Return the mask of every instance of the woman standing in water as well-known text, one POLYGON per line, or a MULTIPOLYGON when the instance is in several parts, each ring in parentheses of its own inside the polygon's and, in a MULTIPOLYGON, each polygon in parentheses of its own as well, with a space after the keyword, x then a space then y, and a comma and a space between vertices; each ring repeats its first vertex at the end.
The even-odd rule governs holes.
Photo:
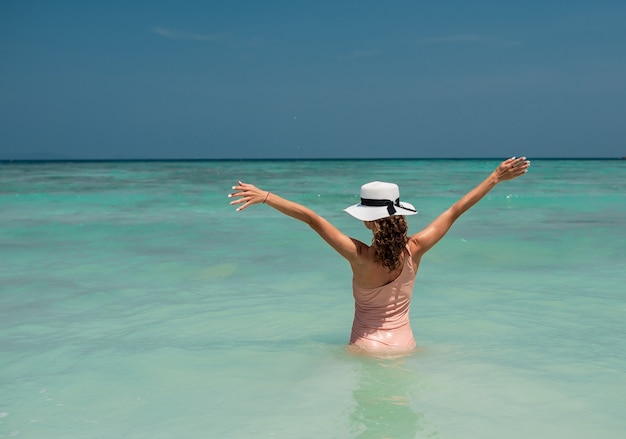
POLYGON ((306 223, 334 249, 349 262, 353 275, 353 294, 355 302, 355 313, 350 340, 350 344, 368 352, 408 352, 416 347, 409 319, 409 308, 416 275, 422 256, 444 236, 456 220, 479 201, 499 183, 519 177, 527 172, 530 163, 525 157, 519 158, 514 157, 503 162, 481 183, 464 196, 420 232, 409 236, 405 216, 417 214, 413 205, 400 201, 398 186, 392 183, 372 182, 363 185, 360 192, 361 202, 345 209, 347 213, 362 221, 373 234, 371 246, 345 235, 325 219, 306 207, 249 184, 241 182, 232 188, 235 192, 228 195, 239 199, 230 202, 240 211, 254 204, 266 204, 284 214, 306 223))

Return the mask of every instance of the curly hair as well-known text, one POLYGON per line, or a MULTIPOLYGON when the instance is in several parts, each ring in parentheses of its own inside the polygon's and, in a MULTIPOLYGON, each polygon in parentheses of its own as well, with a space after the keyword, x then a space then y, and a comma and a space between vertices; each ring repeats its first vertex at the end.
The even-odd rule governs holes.
POLYGON ((399 216, 392 216, 373 221, 373 236, 372 244, 375 248, 375 254, 376 262, 380 263, 391 271, 395 270, 400 264, 400 257, 405 247, 408 240, 407 234, 408 228, 405 217, 399 216))

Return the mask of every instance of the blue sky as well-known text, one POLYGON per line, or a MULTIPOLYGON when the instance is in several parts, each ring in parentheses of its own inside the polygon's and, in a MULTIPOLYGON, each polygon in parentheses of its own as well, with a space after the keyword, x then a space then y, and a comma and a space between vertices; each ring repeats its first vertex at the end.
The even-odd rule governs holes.
POLYGON ((269 1, 137 2, 34 1, 0 0, 0 158, 296 158, 501 157, 524 154, 530 157, 626 157, 626 3, 617 1, 433 2, 403 1, 269 1))

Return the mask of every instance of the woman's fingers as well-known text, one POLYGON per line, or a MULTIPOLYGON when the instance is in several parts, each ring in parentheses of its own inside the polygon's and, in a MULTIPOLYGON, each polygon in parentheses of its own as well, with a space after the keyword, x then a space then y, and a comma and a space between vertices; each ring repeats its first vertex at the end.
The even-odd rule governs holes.
POLYGON ((265 193, 253 185, 245 183, 238 181, 238 185, 231 186, 235 192, 228 194, 228 198, 238 198, 230 202, 231 205, 244 204, 235 210, 240 211, 244 209, 253 204, 260 204, 263 200, 263 193, 265 193))
POLYGON ((499 177, 500 181, 504 181, 519 177, 527 172, 531 162, 524 157, 516 158, 518 157, 513 157, 502 162, 498 167, 496 171, 499 177))
MULTIPOLYGON (((236 211, 240 211, 244 209, 250 205, 250 202, 249 201, 244 204, 244 205, 237 208, 236 211)), ((243 202, 243 200, 239 201, 242 202, 243 202)))
POLYGON ((229 205, 236 205, 244 203, 242 206, 237 207, 236 211, 240 211, 244 209, 250 205, 251 204, 250 199, 251 198, 247 197, 242 196, 242 197, 236 200, 231 201, 229 205))
POLYGON ((527 160, 525 156, 512 161, 510 171, 514 177, 521 176, 527 172, 531 162, 527 160))

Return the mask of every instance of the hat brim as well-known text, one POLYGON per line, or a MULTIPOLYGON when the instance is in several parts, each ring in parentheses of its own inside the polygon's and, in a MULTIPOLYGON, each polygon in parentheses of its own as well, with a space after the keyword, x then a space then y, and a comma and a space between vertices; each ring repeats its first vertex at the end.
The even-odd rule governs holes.
MULTIPOLYGON (((377 207, 367 206, 360 204, 356 204, 343 210, 357 219, 364 221, 373 221, 391 216, 389 214, 386 206, 377 207)), ((404 202, 400 202, 400 206, 395 206, 396 211, 393 216, 402 215, 413 215, 418 213, 412 204, 404 202)))

